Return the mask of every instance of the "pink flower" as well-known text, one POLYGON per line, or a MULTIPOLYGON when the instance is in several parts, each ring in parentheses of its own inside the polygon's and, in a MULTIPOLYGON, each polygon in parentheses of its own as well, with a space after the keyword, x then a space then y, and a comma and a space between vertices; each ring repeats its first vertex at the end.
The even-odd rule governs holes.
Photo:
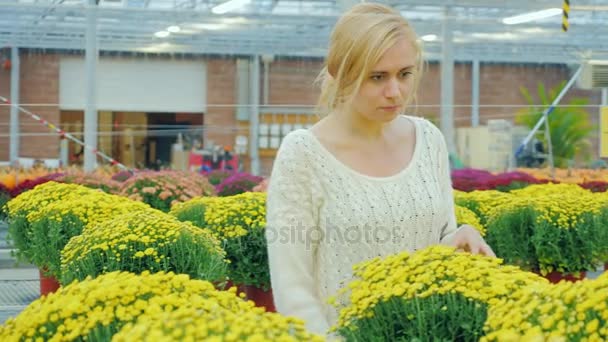
POLYGON ((141 189, 143 193, 153 194, 157 191, 156 190, 154 187, 145 187, 141 189))
POLYGON ((164 201, 165 200, 171 196, 171 192, 167 191, 162 191, 158 196, 160 199, 164 201))

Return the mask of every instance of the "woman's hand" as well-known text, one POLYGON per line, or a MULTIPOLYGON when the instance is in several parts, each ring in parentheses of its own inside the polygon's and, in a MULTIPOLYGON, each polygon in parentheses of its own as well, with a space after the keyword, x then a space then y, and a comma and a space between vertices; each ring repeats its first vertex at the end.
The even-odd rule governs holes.
POLYGON ((463 225, 459 229, 454 236, 452 240, 452 246, 470 253, 475 254, 480 254, 492 257, 496 257, 490 246, 486 243, 477 230, 472 227, 468 225, 463 225))

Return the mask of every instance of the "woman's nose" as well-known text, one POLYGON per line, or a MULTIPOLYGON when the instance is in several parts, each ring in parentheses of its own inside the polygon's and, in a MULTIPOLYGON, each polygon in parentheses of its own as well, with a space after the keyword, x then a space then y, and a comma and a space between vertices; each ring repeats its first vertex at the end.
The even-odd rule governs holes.
POLYGON ((388 82, 385 89, 385 96, 391 98, 400 96, 400 85, 398 81, 394 79, 392 79, 388 81, 388 82))

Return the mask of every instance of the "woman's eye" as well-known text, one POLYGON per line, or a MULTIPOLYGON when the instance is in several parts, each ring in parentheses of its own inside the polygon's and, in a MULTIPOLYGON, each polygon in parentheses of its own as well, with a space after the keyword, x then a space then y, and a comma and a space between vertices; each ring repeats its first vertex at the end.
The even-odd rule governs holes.
POLYGON ((412 72, 408 72, 410 71, 401 73, 401 77, 404 78, 408 77, 408 76, 412 75, 412 72))
POLYGON ((372 80, 377 81, 381 80, 384 77, 381 75, 372 75, 371 78, 372 80))

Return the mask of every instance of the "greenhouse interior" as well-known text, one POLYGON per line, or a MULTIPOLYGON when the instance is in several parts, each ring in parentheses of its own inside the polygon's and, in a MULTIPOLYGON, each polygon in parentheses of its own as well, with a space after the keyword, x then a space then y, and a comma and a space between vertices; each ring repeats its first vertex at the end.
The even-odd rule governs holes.
POLYGON ((0 341, 104 341, 607 341, 608 333, 608 0, 375 0, 0 0, 0 341))

